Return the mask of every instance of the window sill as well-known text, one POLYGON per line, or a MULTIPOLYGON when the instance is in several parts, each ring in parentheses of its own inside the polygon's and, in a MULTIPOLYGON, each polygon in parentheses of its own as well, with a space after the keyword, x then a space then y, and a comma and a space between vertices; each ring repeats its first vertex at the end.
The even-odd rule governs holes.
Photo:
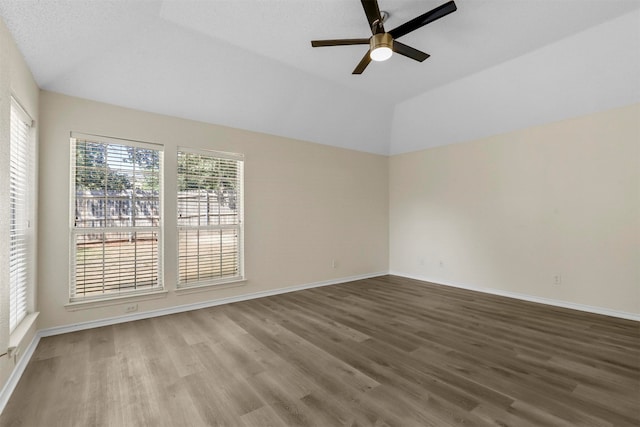
POLYGON ((27 335, 29 331, 35 323, 39 314, 39 312, 29 314, 21 321, 10 335, 9 340, 9 347, 10 351, 15 348, 19 348, 22 342, 27 335))
POLYGON ((64 306, 67 311, 75 311, 123 304, 132 301, 140 301, 164 298, 166 298, 168 291, 163 289, 157 291, 138 294, 121 295, 112 297, 82 301, 74 301, 69 303, 64 306))
POLYGON ((246 278, 234 278, 227 281, 214 282, 194 285, 190 286, 186 286, 179 288, 175 291, 176 295, 186 295, 194 293, 212 291, 212 290, 225 289, 234 287, 245 286, 247 281, 246 278))

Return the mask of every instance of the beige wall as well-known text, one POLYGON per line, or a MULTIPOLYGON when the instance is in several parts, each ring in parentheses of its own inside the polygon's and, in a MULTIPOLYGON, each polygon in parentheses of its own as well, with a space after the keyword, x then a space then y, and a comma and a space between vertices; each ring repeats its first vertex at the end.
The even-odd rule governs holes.
POLYGON ((418 277, 441 283, 497 290, 626 312, 640 314, 640 104, 469 142, 391 157, 390 164, 390 267, 392 272, 418 277), (554 285, 554 275, 561 275, 561 285, 554 285))
POLYGON ((123 315, 127 303, 70 312, 63 306, 68 302, 69 274, 69 132, 75 131, 165 144, 165 194, 175 193, 176 146, 184 146, 245 153, 245 273, 248 281, 242 286, 185 295, 175 295, 176 267, 175 198, 165 197, 165 283, 170 293, 164 298, 138 302, 139 311, 144 311, 341 278, 388 271, 388 158, 380 156, 137 111, 42 91, 40 97, 41 128, 40 139, 41 162, 40 167, 39 301, 40 329, 123 315), (336 269, 332 268, 332 259, 337 261, 336 269))
MULTIPOLYGON (((11 95, 15 96, 28 113, 38 122, 38 102, 39 90, 21 54, 18 50, 2 19, 0 19, 0 199, 4 202, 0 203, 0 354, 6 353, 9 343, 9 319, 8 315, 9 303, 8 295, 9 285, 8 259, 9 255, 9 212, 8 205, 5 201, 9 200, 9 161, 10 115, 11 95)), ((0 389, 3 386, 18 360, 5 355, 0 357, 0 389)), ((31 341, 35 333, 35 324, 23 337, 21 342, 14 342, 22 352, 31 341)), ((30 300, 31 310, 34 303, 30 300)))

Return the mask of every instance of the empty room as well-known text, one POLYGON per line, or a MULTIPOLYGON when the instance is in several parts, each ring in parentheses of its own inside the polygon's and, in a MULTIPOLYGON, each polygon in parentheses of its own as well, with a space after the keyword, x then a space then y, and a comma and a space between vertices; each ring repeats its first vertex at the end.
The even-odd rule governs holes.
POLYGON ((0 0, 0 426, 195 426, 640 426, 640 0, 0 0))

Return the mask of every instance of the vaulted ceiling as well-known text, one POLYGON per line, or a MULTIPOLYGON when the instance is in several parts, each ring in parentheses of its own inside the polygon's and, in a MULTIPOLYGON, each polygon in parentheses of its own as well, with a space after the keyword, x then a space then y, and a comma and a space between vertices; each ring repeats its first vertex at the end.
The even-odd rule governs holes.
MULTIPOLYGON (((432 55, 422 64, 398 55, 383 63, 372 63, 362 76, 350 74, 368 47, 364 46, 310 47, 310 39, 365 38, 371 34, 359 0, 226 0, 204 1, 180 0, 111 1, 91 0, 0 0, 0 12, 41 88, 121 106, 381 154, 398 153, 481 137, 495 133, 640 101, 640 0, 456 0, 458 11, 403 37, 402 42, 432 55)), ((444 0, 379 0, 380 8, 388 12, 387 30, 442 4, 444 0)))

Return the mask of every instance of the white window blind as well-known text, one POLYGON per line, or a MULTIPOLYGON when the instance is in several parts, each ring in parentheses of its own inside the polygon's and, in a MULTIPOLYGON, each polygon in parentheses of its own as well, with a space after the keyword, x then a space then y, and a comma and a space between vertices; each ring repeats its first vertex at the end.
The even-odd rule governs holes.
POLYGON ((73 267, 70 294, 71 301, 106 298, 122 294, 154 291, 162 288, 162 218, 161 189, 162 147, 158 145, 89 135, 72 134, 72 230, 71 235, 73 252, 72 263, 73 267))
POLYGON ((30 134, 32 121, 15 100, 12 99, 10 127, 10 161, 9 166, 10 188, 10 246, 9 263, 10 305, 9 309, 10 319, 10 331, 11 333, 27 314, 27 298, 30 287, 32 262, 31 258, 32 234, 30 230, 33 209, 30 202, 30 197, 34 190, 33 170, 34 166, 32 144, 30 134))
POLYGON ((242 194, 243 178, 243 155, 235 154, 192 150, 180 148, 178 154, 178 192, 177 196, 178 254, 178 287, 186 287, 235 281, 243 279, 243 215, 243 198, 242 194))

